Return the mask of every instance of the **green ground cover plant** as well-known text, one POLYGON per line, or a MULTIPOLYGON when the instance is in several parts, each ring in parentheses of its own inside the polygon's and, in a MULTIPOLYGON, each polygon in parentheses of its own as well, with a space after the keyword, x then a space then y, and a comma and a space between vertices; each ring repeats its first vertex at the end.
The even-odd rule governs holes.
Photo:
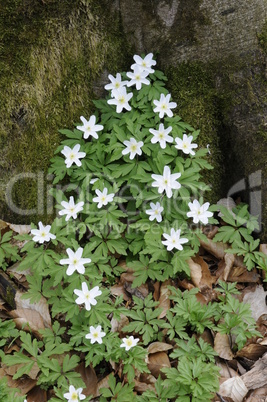
POLYGON ((230 244, 227 252, 243 255, 248 271, 256 266, 266 270, 265 256, 258 251, 259 242, 251 236, 258 224, 249 214, 245 205, 233 213, 220 206, 211 206, 203 200, 210 187, 202 181, 201 170, 212 169, 205 157, 209 149, 197 147, 198 132, 172 112, 176 105, 165 86, 167 79, 162 72, 154 69, 156 63, 151 53, 142 57, 136 56, 130 72, 109 76, 110 83, 105 86, 108 92, 107 98, 95 101, 96 113, 91 116, 83 117, 73 130, 60 129, 63 139, 53 158, 50 171, 54 176, 53 194, 58 214, 50 226, 41 221, 36 228, 33 224, 30 234, 15 236, 24 245, 20 252, 16 246, 8 245, 12 233, 5 233, 0 244, 0 256, 3 270, 7 268, 8 260, 20 262, 20 271, 31 268, 27 278, 29 287, 23 298, 37 304, 43 296, 48 303, 53 322, 52 326, 39 331, 39 338, 28 328, 17 329, 12 320, 0 320, 1 346, 0 357, 2 363, 9 367, 21 364, 13 378, 17 379, 28 375, 35 366, 39 371, 37 385, 52 392, 51 401, 90 401, 95 395, 84 395, 85 383, 76 369, 82 362, 103 377, 109 374, 109 380, 99 390, 100 401, 198 401, 211 400, 219 386, 219 369, 216 365, 214 349, 199 336, 207 329, 231 336, 232 349, 241 349, 249 338, 260 335, 251 316, 250 309, 235 298, 236 291, 235 284, 228 285, 221 281, 217 290, 219 296, 215 303, 201 304, 197 298, 198 288, 182 291, 177 284, 178 279, 190 278, 189 259, 198 254, 201 238, 204 242, 203 226, 219 223, 213 216, 213 212, 222 212, 225 225, 220 227, 214 239, 230 244), (171 345, 172 367, 162 369, 152 388, 140 393, 135 390, 136 375, 150 375, 147 360, 149 345, 156 341, 171 345), (114 295, 111 290, 127 270, 133 275, 132 290, 147 284, 149 293, 145 296, 135 293, 126 301, 123 295, 114 295), (162 310, 151 289, 156 282, 162 283, 170 280, 169 292, 170 308, 161 316, 162 310), (123 315, 128 321, 121 330, 115 330, 112 321, 120 322, 123 315), (12 353, 3 353, 18 339, 21 350, 12 353))

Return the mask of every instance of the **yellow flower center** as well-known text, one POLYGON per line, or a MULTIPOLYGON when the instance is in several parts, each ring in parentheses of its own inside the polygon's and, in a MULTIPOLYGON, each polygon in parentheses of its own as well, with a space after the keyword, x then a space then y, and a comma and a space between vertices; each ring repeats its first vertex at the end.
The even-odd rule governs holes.
POLYGON ((125 98, 123 96, 118 99, 119 103, 123 104, 124 102, 125 104, 125 98))
POLYGON ((90 292, 89 292, 85 294, 85 298, 88 300, 90 297, 90 292))
POLYGON ((162 139, 164 138, 164 133, 162 132, 160 133, 159 134, 159 138, 162 139))
POLYGON ((71 153, 69 156, 69 157, 72 161, 75 157, 74 153, 71 153))
POLYGON ((142 63, 143 68, 144 67, 146 67, 146 62, 144 60, 142 63))
POLYGON ((163 104, 162 107, 162 109, 166 110, 167 109, 167 105, 165 104, 163 104))
POLYGON ((135 152, 137 148, 137 146, 135 145, 131 145, 131 148, 130 148, 132 152, 135 152))
POLYGON ((89 126, 88 125, 86 129, 88 130, 86 131, 91 131, 91 127, 89 126))
POLYGON ((164 184, 168 185, 166 184, 168 184, 168 180, 166 178, 164 181, 164 184))
POLYGON ((73 263, 75 266, 78 262, 78 260, 76 259, 75 260, 74 258, 73 263))
POLYGON ((104 196, 102 196, 101 199, 102 202, 105 202, 106 201, 106 197, 104 196))
POLYGON ((159 214, 159 211, 157 210, 153 211, 155 212, 155 215, 159 214))
POLYGON ((73 213, 75 209, 76 208, 72 207, 70 208, 70 212, 72 212, 73 213))
POLYGON ((71 395, 71 399, 73 400, 77 400, 78 398, 78 394, 75 392, 74 391, 71 395))
POLYGON ((141 77, 139 76, 141 75, 137 75, 136 78, 136 80, 140 80, 141 77))
POLYGON ((41 237, 45 237, 46 235, 46 233, 45 232, 41 232, 41 237))
POLYGON ((127 339, 126 342, 127 346, 132 346, 132 340, 131 339, 127 339))
POLYGON ((115 83, 115 88, 119 88, 120 87, 120 83, 118 82, 115 83))
POLYGON ((93 335, 94 338, 98 338, 98 333, 96 332, 94 332, 93 335))

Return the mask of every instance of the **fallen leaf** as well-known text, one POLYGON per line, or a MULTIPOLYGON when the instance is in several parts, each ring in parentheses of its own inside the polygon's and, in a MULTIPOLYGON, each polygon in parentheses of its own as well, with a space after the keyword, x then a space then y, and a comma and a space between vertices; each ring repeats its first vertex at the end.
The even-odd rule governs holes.
POLYGON ((215 335, 214 342, 214 350, 218 353, 219 357, 220 357, 226 360, 232 360, 233 358, 233 354, 230 346, 228 334, 222 334, 218 333, 215 335))
POLYGON ((234 264, 235 258, 233 254, 225 254, 224 258, 225 264, 225 266, 223 276, 223 280, 226 281, 227 281, 229 275, 232 268, 234 264))
POLYGON ((85 367, 85 363, 80 363, 74 370, 80 374, 82 379, 86 386, 83 390, 83 394, 87 396, 91 396, 96 397, 98 394, 98 386, 97 382, 98 380, 94 369, 90 366, 85 367))
POLYGON ((1 378, 5 377, 7 380, 8 387, 13 388, 17 388, 20 395, 24 395, 28 393, 31 389, 33 389, 36 384, 36 380, 33 380, 29 378, 24 377, 20 379, 14 380, 13 381, 12 376, 7 375, 4 369, 2 368, 0 368, 0 378, 1 378))
POLYGON ((194 285, 199 288, 202 276, 202 270, 200 265, 196 263, 195 263, 191 258, 187 260, 187 262, 189 266, 191 279, 194 285))
POLYGON ((139 381, 135 379, 134 380, 134 390, 139 393, 142 393, 148 390, 155 391, 155 386, 152 384, 148 384, 144 382, 139 381))
POLYGON ((9 312, 10 316, 14 318, 14 322, 15 322, 18 329, 23 329, 28 323, 28 325, 33 332, 38 334, 39 338, 40 337, 39 330, 41 329, 45 329, 45 327, 44 322, 42 317, 38 311, 24 308, 19 309, 13 310, 9 312))
POLYGON ((46 391, 38 386, 35 386, 27 395, 27 402, 46 402, 47 400, 47 391, 46 391))
POLYGON ((220 366, 220 379, 219 377, 220 384, 221 384, 227 380, 227 379, 232 378, 239 375, 238 374, 238 373, 227 364, 223 362, 219 361, 217 361, 216 364, 219 368, 220 366))
POLYGON ((240 350, 238 351, 236 355, 239 357, 245 357, 251 360, 256 360, 263 356, 263 354, 267 351, 267 347, 266 345, 258 344, 250 344, 245 346, 240 350))
MULTIPOLYGON (((3 364, 2 363, 2 368, 5 370, 6 374, 13 377, 17 372, 20 368, 24 366, 24 364, 16 364, 12 366, 9 367, 3 364)), ((34 362, 33 366, 29 373, 27 373, 27 376, 33 380, 36 380, 39 372, 40 372, 40 369, 36 362, 34 362)), ((34 360, 33 357, 32 360, 34 360)))
POLYGON ((147 359, 147 364, 150 371, 153 376, 157 378, 161 373, 161 375, 163 374, 159 371, 164 367, 171 367, 171 365, 169 359, 169 358, 166 352, 158 352, 156 353, 150 354, 147 359))
POLYGON ((173 346, 164 342, 154 342, 150 344, 147 349, 148 354, 151 354, 159 352, 166 351, 174 348, 173 347, 173 346))
POLYGON ((257 321, 259 317, 263 314, 267 314, 267 310, 266 301, 267 292, 265 291, 264 290, 262 285, 259 285, 254 288, 254 290, 249 289, 245 289, 243 293, 243 302, 246 303, 250 304, 250 308, 252 313, 252 317, 257 321))
POLYGON ((256 268, 250 271, 246 270, 248 269, 244 267, 233 267, 229 275, 227 280, 231 282, 253 283, 254 283, 258 282, 260 277, 258 273, 257 272, 256 268))
POLYGON ((20 225, 12 224, 8 223, 9 228, 20 235, 26 234, 30 233, 31 229, 31 225, 20 225))
POLYGON ((245 399, 244 398, 248 392, 248 390, 241 377, 237 376, 229 379, 224 382, 224 383, 220 385, 219 394, 226 397, 230 397, 232 398, 234 402, 241 402, 245 399))
POLYGON ((171 284, 171 279, 164 281, 160 287, 159 305, 158 307, 162 309, 162 310, 159 316, 158 315, 158 319, 163 318, 165 317, 167 312, 170 308, 170 300, 171 290, 170 292, 169 287, 171 284))
POLYGON ((109 388, 109 384, 108 383, 110 375, 114 375, 113 374, 109 374, 97 383, 97 387, 96 396, 100 396, 100 389, 103 388, 109 388))
POLYGON ((123 299, 126 301, 129 301, 131 298, 127 292, 126 291, 123 284, 122 283, 118 283, 120 284, 113 285, 110 289, 111 294, 115 296, 119 296, 123 295, 123 299))
POLYGON ((129 320, 125 315, 121 314, 120 315, 120 320, 117 320, 113 318, 111 320, 111 330, 112 332, 116 332, 121 333, 123 327, 129 324, 129 320))
POLYGON ((17 309, 28 309, 36 311, 40 314, 43 320, 44 324, 46 328, 52 328, 51 323, 51 317, 49 311, 47 300, 42 296, 38 303, 30 303, 29 299, 22 299, 22 295, 25 294, 17 290, 15 297, 15 301, 17 309))

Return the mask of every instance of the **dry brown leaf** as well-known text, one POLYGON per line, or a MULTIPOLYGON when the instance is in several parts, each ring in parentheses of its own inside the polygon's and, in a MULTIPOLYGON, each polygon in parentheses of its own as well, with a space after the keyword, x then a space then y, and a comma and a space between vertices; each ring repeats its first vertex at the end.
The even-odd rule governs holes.
POLYGON ((125 301, 129 301, 131 298, 127 292, 126 291, 124 287, 124 285, 119 283, 120 284, 113 285, 110 289, 111 294, 115 296, 119 296, 123 295, 124 302, 125 301))
POLYGON ((23 308, 19 309, 13 310, 9 312, 10 316, 14 318, 14 322, 16 323, 17 328, 21 329, 26 325, 24 324, 28 324, 31 330, 38 333, 39 329, 45 329, 45 327, 43 319, 39 312, 35 310, 31 310, 26 308, 23 308))
MULTIPOLYGON (((20 368, 24 366, 24 364, 17 364, 9 367, 3 364, 2 363, 2 368, 5 370, 6 374, 13 377, 20 368)), ((34 362, 33 366, 29 373, 27 373, 27 376, 33 380, 36 380, 40 369, 37 364, 38 363, 34 362)), ((33 357, 32 360, 34 360, 33 357)))
POLYGON ((254 290, 249 289, 245 289, 243 293, 243 302, 246 303, 250 304, 250 308, 252 313, 252 317, 257 321, 260 316, 264 314, 267 314, 267 310, 266 301, 267 292, 265 291, 264 290, 262 285, 259 285, 254 288, 254 290))
POLYGON ((97 383, 97 387, 96 396, 100 396, 100 389, 103 388, 109 388, 108 382, 109 380, 110 375, 114 375, 113 374, 109 374, 97 383))
POLYGON ((91 366, 85 367, 85 363, 80 363, 75 369, 75 371, 79 373, 86 386, 83 390, 83 394, 87 395, 85 396, 90 396, 90 395, 94 397, 98 396, 98 385, 97 381, 98 381, 95 371, 91 366))
POLYGON ((230 397, 232 398, 234 402, 241 402, 245 399, 244 398, 248 392, 248 390, 241 377, 237 376, 229 379, 224 382, 224 383, 220 385, 219 394, 226 397, 230 397))
MULTIPOLYGON (((206 241, 199 239, 201 246, 207 251, 219 259, 223 259, 225 254, 225 250, 230 246, 222 242, 213 242, 211 239, 207 238, 206 241)), ((245 267, 242 257, 239 257, 235 256, 234 265, 237 266, 245 267)))
POLYGON ((6 378, 7 380, 8 387, 12 388, 16 388, 19 390, 19 394, 21 395, 25 395, 26 394, 32 389, 33 389, 36 384, 36 380, 33 380, 29 378, 24 377, 20 379, 16 380, 14 380, 13 381, 12 376, 7 375, 4 369, 2 368, 0 368, 0 378, 6 378))
POLYGON ((237 352, 237 356, 240 357, 245 357, 251 360, 256 360, 263 356, 263 354, 267 351, 267 347, 266 345, 258 344, 250 344, 246 346, 245 346, 240 350, 237 352))
POLYGON ((196 263, 195 263, 191 258, 187 260, 187 262, 189 266, 191 279, 194 285, 199 288, 202 276, 202 270, 200 265, 196 263))
POLYGON ((223 362, 219 361, 217 361, 216 364, 219 368, 220 366, 220 380, 219 378, 220 384, 221 384, 227 380, 227 379, 232 378, 239 375, 238 374, 238 373, 227 364, 223 362))
POLYGON ((257 272, 256 268, 250 271, 246 270, 248 269, 244 267, 233 267, 229 275, 227 280, 231 282, 253 283, 255 283, 259 281, 259 275, 257 272))
POLYGON ((222 334, 218 333, 215 335, 214 342, 214 349, 218 354, 220 357, 226 360, 231 360, 233 359, 233 355, 232 351, 230 347, 229 338, 227 334, 222 334))
POLYGON ((113 318, 111 320, 111 330, 112 332, 116 332, 121 333, 123 327, 129 324, 129 320, 125 315, 121 314, 120 315, 120 320, 117 320, 113 318))
POLYGON ((148 390, 155 391, 155 386, 153 384, 149 384, 145 382, 137 381, 139 380, 134 379, 134 390, 139 393, 142 393, 148 390))
POLYGON ((259 249, 259 251, 267 255, 267 244, 260 244, 259 249))
POLYGON ((20 225, 12 224, 8 223, 9 228, 18 234, 21 235, 30 233, 31 229, 31 225, 20 225))
POLYGON ((150 344, 147 349, 148 354, 151 354, 159 352, 166 351, 174 348, 173 347, 173 346, 164 342, 154 342, 150 344))
POLYGON ((17 309, 28 309, 36 311, 40 314, 43 320, 44 324, 46 328, 52 328, 51 323, 51 317, 49 311, 47 300, 42 296, 41 297, 40 301, 37 303, 30 303, 29 299, 22 299, 22 295, 25 294, 17 290, 15 297, 15 301, 17 309))
POLYGON ((164 367, 171 367, 171 365, 169 359, 169 358, 166 352, 158 352, 156 353, 151 354, 148 356, 147 363, 148 367, 152 375, 157 378, 161 372, 159 371, 164 367))
POLYGON ((235 258, 233 254, 225 254, 224 258, 225 264, 225 266, 223 276, 223 280, 226 281, 227 281, 229 275, 232 268, 234 264, 235 258))
POLYGON ((22 271, 19 269, 20 263, 21 262, 17 262, 7 269, 7 272, 10 276, 10 274, 16 278, 20 283, 26 281, 26 275, 30 274, 30 269, 29 269, 22 271))
POLYGON ((48 400, 47 397, 47 392, 39 387, 40 386, 35 386, 27 395, 27 402, 45 402, 48 400))
POLYGON ((201 284, 201 288, 205 286, 211 288, 216 279, 213 277, 212 276, 208 265, 201 256, 197 255, 198 256, 193 257, 193 261, 197 263, 201 266, 202 272, 201 284))
POLYGON ((226 250, 229 246, 228 245, 221 242, 214 242, 210 239, 206 238, 208 239, 205 241, 201 239, 199 239, 201 245, 205 250, 209 252, 213 255, 219 259, 223 259, 225 254, 225 248, 226 250))
POLYGON ((160 294, 159 301, 159 305, 158 307, 162 309, 162 310, 159 316, 158 317, 159 319, 165 317, 167 312, 170 308, 171 304, 170 300, 171 290, 170 292, 169 287, 171 284, 171 279, 164 281, 160 287, 160 294))
POLYGON ((160 282, 158 281, 156 281, 153 285, 154 288, 153 297, 155 301, 158 301, 160 296, 160 282))

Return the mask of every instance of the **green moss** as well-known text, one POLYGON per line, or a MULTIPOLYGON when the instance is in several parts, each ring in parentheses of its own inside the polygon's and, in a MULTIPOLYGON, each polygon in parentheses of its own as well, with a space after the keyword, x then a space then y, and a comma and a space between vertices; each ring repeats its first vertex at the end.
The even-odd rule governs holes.
POLYGON ((220 138, 219 134, 221 127, 221 123, 219 119, 218 99, 215 86, 213 70, 209 66, 199 62, 191 62, 189 63, 182 63, 175 67, 172 67, 167 70, 167 75, 169 79, 168 84, 173 98, 177 103, 177 109, 178 113, 183 119, 197 129, 201 129, 200 140, 200 146, 206 147, 209 144, 210 153, 209 158, 210 163, 214 166, 214 170, 204 173, 204 181, 211 184, 212 188, 212 192, 206 195, 210 201, 215 202, 222 196, 224 190, 221 185, 224 172, 220 148, 220 138))
POLYGON ((267 20, 266 20, 261 33, 258 35, 258 39, 259 43, 260 46, 265 55, 267 55, 267 20))
MULTIPOLYGON (((115 14, 110 15, 105 8, 105 1, 63 0, 51 0, 44 2, 32 0, 7 0, 1 10, 0 29, 0 68, 2 72, 0 83, 2 90, 0 105, 1 120, 0 125, 0 143, 4 156, 0 162, 0 170, 2 181, 2 190, 8 185, 13 203, 20 209, 37 210, 37 215, 21 216, 11 211, 7 204, 2 213, 4 219, 23 223, 36 222, 40 219, 48 220, 46 208, 40 207, 40 203, 46 205, 46 195, 42 188, 42 179, 46 188, 46 172, 54 152, 60 140, 58 129, 65 127, 72 128, 81 115, 88 116, 94 111, 92 100, 96 97, 93 91, 94 82, 105 69, 112 72, 124 68, 127 64, 130 52, 123 36, 119 16, 115 14), (18 180, 12 185, 11 179, 22 172, 32 174, 31 178, 18 180)), ((0 197, 1 204, 5 203, 5 193, 1 190, 0 197)))

